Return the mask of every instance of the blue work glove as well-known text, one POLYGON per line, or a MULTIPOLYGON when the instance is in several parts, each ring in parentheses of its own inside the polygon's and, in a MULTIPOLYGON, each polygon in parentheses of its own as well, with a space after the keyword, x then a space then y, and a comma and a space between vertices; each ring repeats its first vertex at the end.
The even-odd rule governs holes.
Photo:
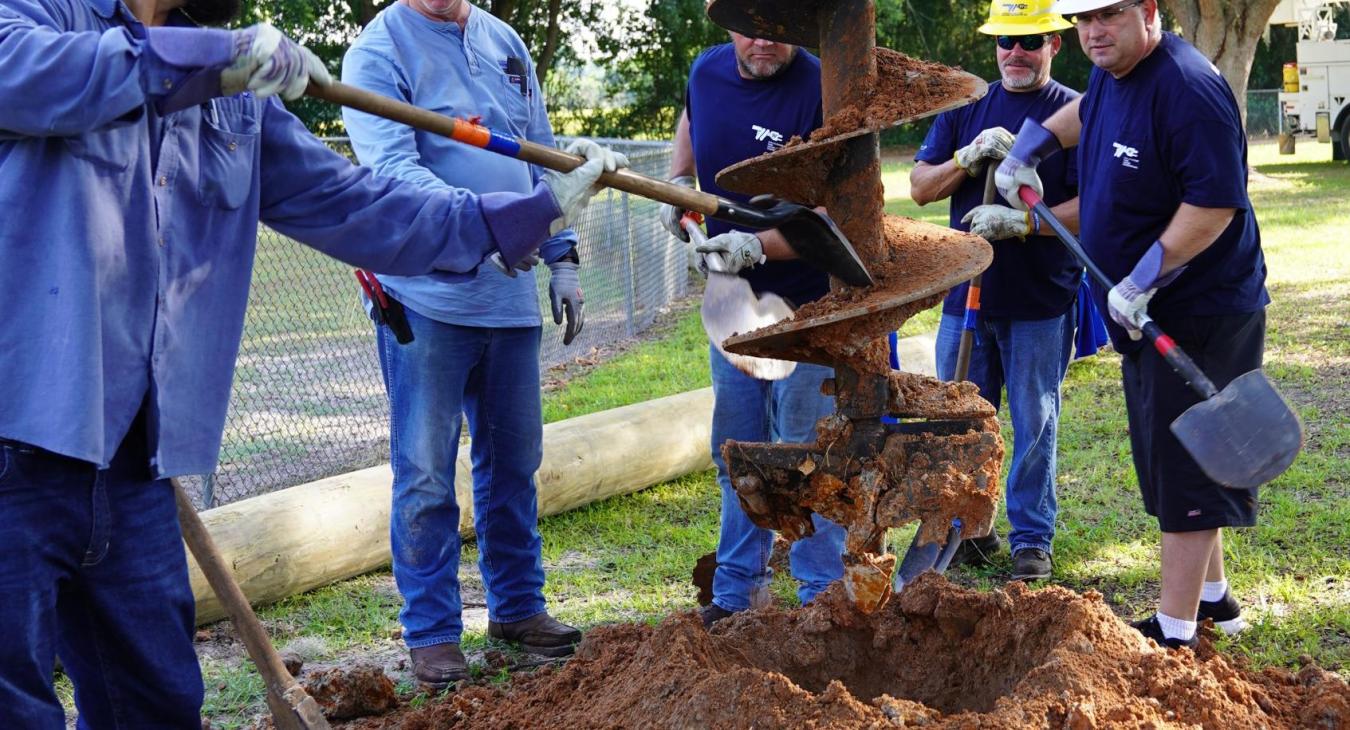
POLYGON ((293 41, 269 24, 262 23, 232 32, 234 42, 233 63, 220 73, 222 95, 231 96, 250 90, 259 98, 279 94, 288 101, 301 97, 310 81, 322 85, 330 84, 332 79, 322 61, 309 50, 293 41))
POLYGON ((1137 341, 1142 337, 1142 327, 1147 314, 1147 305, 1158 289, 1171 283, 1187 268, 1179 267, 1166 275, 1160 276, 1165 252, 1161 241, 1155 241, 1136 265, 1129 275, 1111 289, 1108 295, 1108 312, 1116 323, 1126 330, 1131 339, 1137 341))
POLYGON ((995 172, 995 185, 999 192, 1015 209, 1026 210, 1027 206, 1018 195, 1018 190, 1025 185, 1031 187, 1039 197, 1043 197, 1043 185, 1035 168, 1043 159, 1063 149, 1056 136, 1035 120, 1028 118, 1024 122, 1011 149, 995 172))
POLYGON ((553 320, 555 324, 562 324, 566 321, 563 344, 569 346, 584 326, 584 300, 578 274, 579 264, 565 259, 549 264, 551 273, 549 291, 553 320))

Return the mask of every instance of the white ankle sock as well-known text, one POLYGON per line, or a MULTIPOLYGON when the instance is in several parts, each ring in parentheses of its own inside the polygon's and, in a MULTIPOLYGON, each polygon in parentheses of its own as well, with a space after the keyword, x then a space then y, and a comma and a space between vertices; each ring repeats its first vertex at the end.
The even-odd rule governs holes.
POLYGON ((1193 620, 1186 620, 1174 618, 1159 612, 1155 613, 1165 637, 1188 641, 1196 635, 1197 629, 1197 622, 1193 620))
POLYGON ((1228 590, 1228 583, 1225 578, 1214 582, 1204 581, 1201 596, 1201 600, 1207 602, 1213 602, 1221 600, 1228 590))

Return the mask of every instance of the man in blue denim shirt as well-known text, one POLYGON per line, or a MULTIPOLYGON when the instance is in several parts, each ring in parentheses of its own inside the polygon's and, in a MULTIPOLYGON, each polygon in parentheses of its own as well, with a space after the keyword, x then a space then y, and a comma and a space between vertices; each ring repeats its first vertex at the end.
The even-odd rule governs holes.
MULTIPOLYGON (((462 278, 495 251, 511 264, 525 258, 584 201, 603 164, 594 160, 570 175, 544 181, 529 194, 476 195, 462 190, 430 192, 356 168, 313 138, 270 94, 299 95, 310 80, 328 81, 318 59, 266 25, 233 32, 196 28, 173 2, 101 0, 5 0, 0 13, 0 290, 5 292, 6 325, 0 333, 0 596, 0 728, 62 728, 65 721, 51 680, 57 654, 74 685, 81 724, 88 727, 198 727, 203 687, 192 644, 194 606, 169 477, 214 470, 241 330, 259 219, 282 233, 355 265, 403 275, 438 270, 462 278)), ((194 13, 211 16, 218 0, 195 0, 194 13)))
MULTIPOLYGON (((388 328, 377 328, 377 342, 391 409, 391 462, 394 474, 391 519, 392 569, 404 602, 400 615, 416 678, 436 689, 467 677, 467 663, 461 650, 460 511, 455 492, 456 457, 465 413, 471 437, 473 513, 491 636, 513 641, 529 651, 556 656, 570 654, 582 635, 546 613, 534 474, 543 459, 539 351, 541 333, 539 299, 534 276, 509 276, 487 265, 471 281, 449 282, 438 276, 380 276, 385 290, 404 305, 414 341, 400 346, 388 328)), ((464 0, 403 0, 378 13, 344 58, 343 73, 347 83, 451 116, 475 119, 497 132, 551 146, 555 145, 532 61, 523 42, 509 25, 464 0)), ((541 171, 516 160, 348 108, 343 116, 358 159, 379 172, 437 191, 459 186, 482 192, 528 192, 538 183, 541 171)), ((554 322, 565 325, 563 341, 567 345, 581 328, 583 314, 575 233, 567 229, 545 243, 539 253, 549 268, 554 322)))

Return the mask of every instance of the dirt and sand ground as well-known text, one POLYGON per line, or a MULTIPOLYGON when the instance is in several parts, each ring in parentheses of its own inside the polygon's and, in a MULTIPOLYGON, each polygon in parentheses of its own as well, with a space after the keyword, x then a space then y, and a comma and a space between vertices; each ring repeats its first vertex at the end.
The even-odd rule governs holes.
POLYGON ((1160 650, 1114 616, 1097 594, 1080 595, 1056 586, 1033 591, 1018 583, 990 592, 969 591, 932 574, 916 582, 874 616, 854 613, 836 587, 810 606, 788 611, 773 607, 736 615, 706 632, 693 611, 676 614, 656 625, 622 624, 594 629, 568 664, 519 675, 507 685, 474 685, 416 707, 405 705, 343 725, 352 729, 705 727, 710 728, 873 728, 896 727, 963 728, 1350 728, 1350 690, 1344 680, 1309 663, 1297 672, 1273 669, 1256 672, 1215 651, 1206 639, 1197 652, 1160 650))

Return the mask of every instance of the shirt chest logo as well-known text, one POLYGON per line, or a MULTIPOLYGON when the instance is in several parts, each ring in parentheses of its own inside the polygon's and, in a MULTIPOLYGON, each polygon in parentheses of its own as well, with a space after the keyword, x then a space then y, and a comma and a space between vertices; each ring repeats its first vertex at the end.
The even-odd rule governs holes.
POLYGON ((1130 169, 1139 169, 1139 153, 1137 149, 1133 147, 1121 144, 1117 142, 1113 142, 1114 152, 1114 158, 1118 159, 1123 167, 1130 169))
POLYGON ((783 146, 784 135, 774 130, 758 125, 752 125, 752 129, 756 142, 766 142, 766 149, 769 151, 777 150, 783 146))

